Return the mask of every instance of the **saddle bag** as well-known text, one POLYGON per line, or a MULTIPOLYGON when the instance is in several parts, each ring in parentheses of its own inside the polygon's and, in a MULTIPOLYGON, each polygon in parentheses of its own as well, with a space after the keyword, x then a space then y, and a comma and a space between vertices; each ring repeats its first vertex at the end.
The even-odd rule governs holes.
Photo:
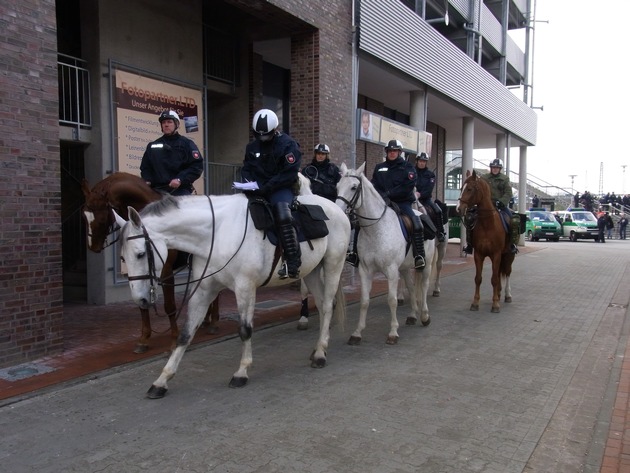
POLYGON ((320 206, 314 205, 299 204, 297 208, 297 212, 296 216, 303 234, 306 239, 309 240, 320 238, 327 236, 329 232, 326 222, 325 222, 328 218, 324 211, 320 206))
POLYGON ((252 220, 256 229, 265 231, 273 229, 274 225, 272 213, 267 201, 262 198, 256 197, 249 197, 249 209, 252 220))

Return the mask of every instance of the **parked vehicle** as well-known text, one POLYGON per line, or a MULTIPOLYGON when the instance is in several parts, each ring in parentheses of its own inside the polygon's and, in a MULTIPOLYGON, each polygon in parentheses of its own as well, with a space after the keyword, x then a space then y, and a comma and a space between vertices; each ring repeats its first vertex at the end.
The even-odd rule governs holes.
POLYGON ((542 208, 533 208, 525 212, 526 218, 526 238, 530 241, 537 241, 541 238, 544 238, 548 241, 558 241, 562 235, 562 226, 554 216, 552 213, 542 208))
POLYGON ((579 239, 592 239, 599 242, 599 234, 597 224, 597 220, 593 213, 582 208, 574 208, 569 210, 556 212, 563 229, 563 236, 567 237, 572 241, 576 241, 579 239))

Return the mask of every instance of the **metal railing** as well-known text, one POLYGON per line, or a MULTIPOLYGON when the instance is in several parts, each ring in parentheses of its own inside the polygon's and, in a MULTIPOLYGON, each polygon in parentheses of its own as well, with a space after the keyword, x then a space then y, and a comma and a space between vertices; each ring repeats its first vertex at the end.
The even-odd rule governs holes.
POLYGON ((91 128, 92 124, 90 94, 90 82, 89 71, 84 67, 86 63, 84 60, 62 54, 58 54, 59 110, 59 120, 61 125, 72 126, 78 128, 91 128))
POLYGON ((236 192, 232 187, 233 182, 236 181, 240 182, 241 178, 241 171, 242 165, 238 164, 239 165, 210 162, 208 165, 208 180, 209 190, 208 194, 215 195, 225 195, 232 194, 236 192))

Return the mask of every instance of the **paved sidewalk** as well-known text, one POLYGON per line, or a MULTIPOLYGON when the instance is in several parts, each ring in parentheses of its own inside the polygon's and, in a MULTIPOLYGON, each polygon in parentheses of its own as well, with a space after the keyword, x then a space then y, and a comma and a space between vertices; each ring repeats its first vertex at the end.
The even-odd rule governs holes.
MULTIPOLYGON (((144 394, 165 363, 163 339, 155 338, 157 356, 114 366, 110 369, 6 399, 0 404, 0 427, 3 433, 3 469, 20 472, 77 471, 85 472, 144 471, 334 472, 513 473, 616 473, 629 471, 630 425, 628 415, 630 360, 626 362, 630 325, 627 314, 630 291, 630 254, 625 242, 613 241, 604 246, 590 242, 530 243, 516 259, 512 281, 513 304, 502 304, 501 314, 490 314, 489 274, 485 271, 480 312, 469 312, 473 289, 471 260, 450 255, 440 297, 428 300, 433 322, 427 327, 400 327, 401 340, 395 347, 384 344, 389 324, 384 296, 373 298, 362 345, 354 348, 345 343, 357 321, 358 305, 350 303, 345 331, 337 326, 331 338, 328 367, 320 371, 308 368, 308 355, 317 331, 296 331, 294 323, 275 323, 261 315, 269 324, 253 336, 254 362, 248 387, 236 390, 225 387, 238 363, 240 340, 225 334, 222 342, 200 341, 186 354, 165 398, 156 402, 144 399, 144 394)), ((349 301, 357 281, 348 280, 349 301)), ((290 313, 284 321, 296 321, 298 313, 290 313)), ((406 306, 399 309, 399 321, 404 321, 406 306)), ((285 300, 289 292, 268 300, 285 300)), ((125 341, 132 349, 134 336, 125 341)))

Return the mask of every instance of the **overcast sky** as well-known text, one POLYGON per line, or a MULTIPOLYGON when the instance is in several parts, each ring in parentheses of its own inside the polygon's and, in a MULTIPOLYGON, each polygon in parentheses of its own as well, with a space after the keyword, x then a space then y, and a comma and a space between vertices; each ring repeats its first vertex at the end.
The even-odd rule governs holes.
MULTIPOLYGON (((563 188, 571 189, 570 175, 574 175, 574 191, 598 193, 600 189, 600 167, 603 162, 603 192, 630 193, 630 166, 624 170, 623 165, 630 165, 630 151, 625 145, 630 129, 630 97, 625 82, 629 79, 626 73, 629 41, 630 0, 536 0, 536 13, 534 55, 533 106, 545 108, 537 111, 538 117, 537 146, 528 148, 528 173, 563 188)), ((518 149, 511 149, 511 169, 518 171, 518 149)))

